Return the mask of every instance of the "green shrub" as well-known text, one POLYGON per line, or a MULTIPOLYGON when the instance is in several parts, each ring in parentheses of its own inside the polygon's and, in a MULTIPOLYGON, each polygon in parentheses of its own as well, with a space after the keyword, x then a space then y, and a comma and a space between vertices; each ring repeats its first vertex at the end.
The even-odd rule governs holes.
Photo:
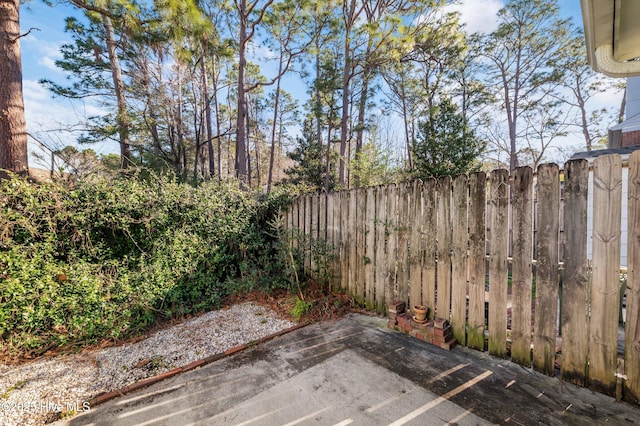
POLYGON ((267 197, 239 190, 237 184, 203 183, 196 187, 181 183, 169 176, 157 176, 146 173, 117 179, 97 179, 85 182, 57 182, 34 184, 17 177, 0 182, 0 327, 1 351, 11 355, 40 354, 55 346, 87 344, 107 338, 121 339, 144 329, 159 319, 205 310, 217 306, 225 295, 244 290, 285 288, 292 285, 277 230, 273 228, 279 209, 289 201, 288 191, 282 191, 267 197))

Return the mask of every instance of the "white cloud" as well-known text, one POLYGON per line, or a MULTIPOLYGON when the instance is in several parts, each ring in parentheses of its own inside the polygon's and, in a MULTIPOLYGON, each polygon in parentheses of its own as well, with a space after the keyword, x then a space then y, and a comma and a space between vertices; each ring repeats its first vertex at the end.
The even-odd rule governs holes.
POLYGON ((447 6, 447 11, 456 11, 460 12, 460 19, 466 26, 467 33, 473 33, 478 32, 486 34, 496 30, 498 25, 497 16, 498 11, 504 6, 502 0, 463 0, 458 4, 447 6))
POLYGON ((53 71, 60 72, 60 69, 56 66, 55 61, 56 60, 50 57, 46 56, 44 57, 43 57, 38 60, 38 64, 40 65, 44 68, 53 71))

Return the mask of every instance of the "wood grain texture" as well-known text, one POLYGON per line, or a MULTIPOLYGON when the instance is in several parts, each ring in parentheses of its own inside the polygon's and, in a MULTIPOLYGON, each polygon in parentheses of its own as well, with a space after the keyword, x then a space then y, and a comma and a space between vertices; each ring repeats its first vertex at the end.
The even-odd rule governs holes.
POLYGON ((357 253, 357 199, 358 191, 354 189, 349 190, 348 233, 347 237, 348 241, 349 260, 348 267, 349 274, 348 275, 348 286, 349 294, 355 295, 357 294, 356 281, 357 276, 356 272, 358 264, 357 253))
POLYGON ((589 277, 587 251, 587 226, 589 163, 585 160, 574 160, 565 164, 564 173, 564 228, 565 238, 564 261, 564 271, 562 287, 562 350, 561 379, 584 387, 587 374, 588 338, 589 317, 588 312, 589 286, 589 277))
POLYGON ((349 220, 349 204, 350 192, 346 190, 340 192, 340 206, 341 204, 340 215, 340 261, 340 286, 342 291, 346 292, 350 289, 348 288, 349 280, 349 220))
POLYGON ((617 334, 619 311, 619 282, 622 180, 620 156, 599 156, 593 163, 594 184, 593 261, 593 278, 591 296, 591 315, 590 324, 588 386, 593 389, 611 395, 615 393, 617 361, 617 334))
POLYGON ((533 248, 533 171, 531 167, 521 167, 514 171, 512 188, 513 192, 512 201, 513 232, 512 253, 512 313, 511 330, 512 334, 511 355, 512 361, 527 367, 531 367, 532 317, 532 270, 533 248))
POLYGON ((410 193, 409 195, 410 185, 406 182, 401 182, 397 188, 398 207, 397 246, 397 284, 398 300, 408 302, 408 284, 409 278, 408 255, 408 241, 409 237, 408 230, 410 202, 410 193))
POLYGON ((366 188, 366 209, 365 232, 364 272, 365 297, 367 309, 372 309, 375 305, 374 299, 375 287, 375 266, 374 262, 375 258, 376 240, 375 220, 376 210, 376 196, 377 188, 373 187, 366 188))
POLYGON ((356 204, 356 252, 355 273, 355 291, 354 295, 360 304, 364 306, 365 286, 365 280, 364 271, 366 251, 365 243, 366 221, 367 194, 366 189, 361 188, 356 191, 357 195, 356 204))
POLYGON ((453 330, 453 334, 458 343, 462 345, 466 345, 466 322, 467 302, 468 254, 467 250, 468 246, 468 180, 466 175, 462 175, 455 178, 453 182, 452 207, 452 249, 451 253, 452 271, 451 296, 451 322, 453 330))
POLYGON ((429 179, 423 183, 423 200, 424 204, 423 217, 423 261, 421 274, 422 284, 422 296, 423 304, 429 308, 428 316, 432 320, 435 315, 436 279, 436 266, 437 244, 436 240, 437 220, 437 212, 436 205, 437 189, 435 180, 429 179))
POLYGON ((506 357, 506 342, 507 320, 506 316, 508 281, 507 259, 508 251, 508 208, 509 186, 509 175, 507 170, 493 170, 490 175, 490 232, 489 249, 490 253, 489 266, 489 306, 488 325, 489 335, 488 348, 491 355, 502 358, 506 357))
POLYGON ((436 317, 450 320, 451 298, 451 260, 452 238, 451 197, 451 188, 452 182, 451 177, 447 176, 438 179, 437 186, 437 271, 436 294, 436 317))
POLYGON ((423 304, 422 297, 421 266, 423 258, 422 241, 422 182, 418 180, 413 180, 411 187, 411 204, 409 222, 409 244, 408 248, 409 276, 409 299, 411 306, 423 304))
POLYGON ((535 306, 533 368, 550 376, 554 376, 554 364, 556 349, 559 278, 558 272, 559 222, 559 199, 560 191, 558 166, 554 164, 544 164, 538 167, 537 176, 538 199, 536 257, 537 261, 536 278, 536 297, 535 306))
POLYGON ((486 265, 485 259, 486 249, 486 174, 481 172, 470 175, 469 180, 470 191, 469 220, 469 301, 467 341, 468 347, 478 350, 484 350, 485 308, 485 295, 486 265))
POLYGON ((397 230, 398 226, 397 213, 397 193, 395 184, 388 185, 387 200, 387 211, 386 215, 387 233, 386 271, 385 296, 385 300, 388 304, 398 300, 398 294, 396 284, 397 252, 397 230))
POLYGON ((375 259, 375 305, 377 314, 385 314, 385 305, 391 302, 385 299, 385 287, 387 279, 386 249, 387 241, 386 223, 387 221, 387 186, 379 187, 376 194, 376 217, 375 228, 376 236, 375 259))

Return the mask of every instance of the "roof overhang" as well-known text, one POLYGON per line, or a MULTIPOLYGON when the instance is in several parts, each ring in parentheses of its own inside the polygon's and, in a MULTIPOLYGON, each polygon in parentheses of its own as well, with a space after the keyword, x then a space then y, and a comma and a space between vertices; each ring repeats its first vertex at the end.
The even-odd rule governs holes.
POLYGON ((640 0, 581 0, 581 4, 586 38, 588 60, 591 66, 597 71, 612 77, 640 76, 640 24, 640 0))

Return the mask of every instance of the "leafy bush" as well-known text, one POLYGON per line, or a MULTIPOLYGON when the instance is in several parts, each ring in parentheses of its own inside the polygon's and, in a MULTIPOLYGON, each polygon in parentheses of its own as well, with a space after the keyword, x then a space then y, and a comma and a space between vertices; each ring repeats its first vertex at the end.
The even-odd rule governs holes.
POLYGON ((268 198, 239 190, 236 184, 203 183, 195 188, 168 176, 137 175, 129 178, 101 179, 85 182, 57 182, 33 184, 17 177, 0 182, 0 336, 3 353, 14 355, 38 355, 55 346, 91 343, 105 338, 120 339, 140 331, 158 319, 182 315, 215 307, 225 295, 242 290, 283 288, 291 285, 287 259, 283 257, 278 233, 273 227, 279 208, 289 201, 288 191, 282 190, 268 198))

